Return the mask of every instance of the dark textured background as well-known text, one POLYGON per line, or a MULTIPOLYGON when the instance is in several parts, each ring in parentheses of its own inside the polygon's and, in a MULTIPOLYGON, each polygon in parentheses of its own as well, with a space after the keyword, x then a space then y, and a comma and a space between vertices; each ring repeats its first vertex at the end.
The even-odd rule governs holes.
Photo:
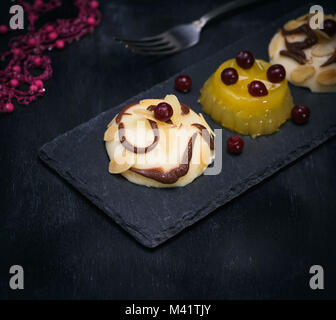
MULTIPOLYGON (((178 72, 192 63, 200 61, 220 49, 297 7, 308 2, 298 1, 267 1, 257 7, 230 15, 209 26, 203 34, 201 43, 195 48, 169 58, 147 58, 135 56, 112 41, 111 35, 138 36, 159 32, 173 25, 194 19, 224 1, 120 1, 101 1, 103 16, 102 24, 94 34, 52 55, 55 76, 46 84, 47 92, 45 97, 27 108, 18 107, 12 116, 0 116, 0 298, 75 298, 132 299, 169 298, 173 299, 298 298, 336 298, 335 217, 335 175, 336 139, 331 140, 273 177, 217 211, 199 223, 155 250, 146 249, 138 244, 85 198, 45 166, 36 155, 41 145, 64 132, 178 72), (19 264, 25 268, 25 290, 18 292, 8 290, 9 266, 19 264), (325 271, 325 290, 317 292, 309 289, 309 267, 314 264, 321 264, 325 271), (103 105, 102 101, 110 101, 109 105, 103 105)), ((8 20, 8 3, 0 2, 1 22, 8 20)), ((57 13, 68 16, 75 12, 68 0, 67 5, 57 13)), ((0 40, 3 51, 8 38, 3 36, 0 40)))

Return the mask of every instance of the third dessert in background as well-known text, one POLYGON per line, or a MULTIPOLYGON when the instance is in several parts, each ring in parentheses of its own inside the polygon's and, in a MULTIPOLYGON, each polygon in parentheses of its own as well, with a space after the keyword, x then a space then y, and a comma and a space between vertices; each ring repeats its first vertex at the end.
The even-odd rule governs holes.
POLYGON ((326 15, 324 18, 323 29, 311 29, 309 25, 310 15, 305 15, 297 19, 289 21, 275 34, 270 43, 269 48, 269 55, 272 63, 282 64, 285 68, 287 72, 287 79, 294 84, 298 86, 307 87, 313 92, 336 92, 336 15, 326 15))
POLYGON ((278 130, 280 126, 290 118, 291 110, 293 106, 293 102, 286 78, 286 72, 283 66, 279 65, 272 65, 265 61, 257 59, 248 51, 240 51, 235 59, 231 59, 223 63, 210 78, 206 81, 201 90, 201 95, 199 100, 205 112, 209 114, 215 121, 219 122, 225 127, 236 132, 254 137, 266 134, 271 134, 278 130))

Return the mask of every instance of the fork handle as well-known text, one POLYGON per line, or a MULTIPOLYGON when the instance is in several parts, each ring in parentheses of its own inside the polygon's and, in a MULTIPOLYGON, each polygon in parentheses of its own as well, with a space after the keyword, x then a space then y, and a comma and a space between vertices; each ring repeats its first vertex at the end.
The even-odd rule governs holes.
POLYGON ((201 29, 209 22, 217 17, 222 14, 241 7, 250 4, 254 3, 261 0, 234 0, 232 1, 227 3, 203 15, 200 19, 193 22, 193 24, 200 28, 201 29))

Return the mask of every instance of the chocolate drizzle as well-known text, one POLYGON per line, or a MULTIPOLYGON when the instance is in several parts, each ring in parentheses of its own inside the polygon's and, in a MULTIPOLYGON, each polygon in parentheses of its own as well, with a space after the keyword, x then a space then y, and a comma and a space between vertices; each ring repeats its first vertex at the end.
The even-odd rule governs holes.
POLYGON ((154 110, 156 107, 156 105, 151 105, 147 107, 146 110, 150 111, 154 111, 154 110))
POLYGON ((184 115, 189 113, 190 112, 190 108, 186 105, 182 103, 180 103, 181 109, 181 114, 184 115))
POLYGON ((318 39, 316 35, 313 31, 308 24, 304 24, 292 30, 287 30, 282 27, 282 33, 285 38, 286 50, 280 50, 280 55, 287 56, 295 60, 300 64, 305 64, 306 60, 306 56, 303 50, 311 47, 317 43, 318 39), (286 36, 286 35, 303 34, 307 36, 303 41, 292 42, 288 42, 286 36))
POLYGON ((119 123, 118 128, 119 138, 120 142, 125 148, 131 152, 138 154, 143 154, 149 152, 153 149, 155 148, 158 143, 159 139, 159 132, 157 124, 155 121, 148 119, 154 134, 154 139, 151 145, 150 145, 146 147, 137 147, 128 142, 125 135, 125 128, 123 122, 119 123))
POLYGON ((123 115, 131 115, 128 113, 126 113, 127 110, 138 103, 132 103, 128 105, 123 108, 119 113, 116 118, 116 122, 117 124, 121 122, 120 121, 122 120, 123 115))
POLYGON ((321 67, 327 66, 333 63, 336 63, 336 48, 333 54, 326 62, 321 65, 321 67))
POLYGON ((213 135, 209 133, 205 126, 202 125, 197 123, 190 124, 197 128, 200 132, 200 134, 205 141, 209 146, 211 150, 214 150, 214 139, 213 135))
POLYGON ((192 137, 189 139, 188 144, 184 152, 182 161, 179 166, 168 171, 164 172, 162 168, 141 169, 132 167, 129 170, 148 178, 155 180, 164 184, 172 184, 176 182, 179 178, 187 174, 189 170, 190 164, 192 157, 194 141, 196 139, 197 133, 194 133, 192 137))

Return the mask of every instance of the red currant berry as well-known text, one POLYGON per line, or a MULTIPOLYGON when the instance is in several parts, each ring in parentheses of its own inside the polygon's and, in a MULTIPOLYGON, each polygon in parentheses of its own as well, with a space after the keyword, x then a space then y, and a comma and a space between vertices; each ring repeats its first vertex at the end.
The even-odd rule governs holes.
POLYGON ((21 71, 21 67, 18 65, 14 65, 12 68, 13 72, 18 73, 22 72, 21 71))
POLYGON ((35 57, 33 61, 35 67, 39 67, 41 66, 43 62, 41 57, 35 57))
POLYGON ((297 105, 293 107, 291 115, 292 116, 292 120, 297 124, 302 124, 307 123, 310 117, 310 110, 307 106, 303 105, 297 105))
POLYGON ((94 0, 92 1, 90 1, 89 5, 91 9, 97 9, 99 6, 99 2, 94 0))
POLYGON ((14 88, 18 87, 19 85, 19 81, 16 79, 14 78, 10 80, 10 85, 14 88))
POLYGON ((49 40, 53 41, 57 39, 58 37, 58 36, 57 32, 53 31, 49 33, 48 36, 49 40))
POLYGON ((0 25, 0 34, 6 34, 9 30, 9 28, 5 25, 0 25))
POLYGON ((32 38, 28 39, 28 45, 30 46, 34 46, 38 43, 37 42, 35 38, 32 38))
POLYGON ((40 8, 43 6, 43 1, 41 0, 35 0, 35 4, 34 2, 35 7, 39 9, 40 8))
POLYGON ((12 52, 14 56, 18 56, 21 55, 22 51, 22 50, 18 48, 14 48, 13 50, 12 48, 12 52))
POLYGON ((39 89, 37 85, 33 84, 30 86, 30 93, 33 94, 37 92, 38 90, 39 89))
POLYGON ((256 97, 265 96, 268 94, 268 91, 264 83, 260 81, 256 80, 248 84, 248 90, 251 95, 256 97))
POLYGON ((248 51, 241 51, 237 54, 236 59, 236 61, 239 66, 244 69, 248 69, 251 68, 255 60, 255 59, 252 53, 248 51))
POLYGON ((162 121, 166 121, 168 120, 172 117, 173 113, 173 109, 170 104, 163 102, 157 105, 154 110, 154 115, 156 119, 162 121))
POLYGON ((63 49, 65 45, 64 41, 62 40, 57 40, 55 43, 56 48, 59 49, 63 49))
POLYGON ((244 145, 244 141, 238 136, 231 136, 227 141, 227 149, 230 153, 237 154, 241 153, 243 149, 244 145))
POLYGON ((227 85, 231 85, 237 82, 239 77, 237 72, 236 69, 232 68, 227 68, 223 70, 221 74, 221 79, 223 83, 227 85))
POLYGON ((39 89, 43 89, 44 85, 42 80, 38 79, 37 78, 34 82, 34 83, 39 89))
POLYGON ((45 28, 45 29, 47 33, 50 33, 55 30, 54 29, 53 25, 47 25, 45 28))
POLYGON ((95 26, 96 25, 96 21, 94 17, 90 17, 87 19, 87 23, 91 26, 95 26))
POLYGON ((323 30, 328 36, 332 37, 336 32, 336 21, 335 21, 331 19, 327 19, 325 20, 324 21, 323 30))
POLYGON ((192 80, 190 76, 186 75, 179 75, 175 80, 175 87, 178 91, 186 93, 189 92, 192 86, 192 80))
POLYGON ((4 107, 4 111, 7 113, 12 113, 14 110, 14 105, 11 103, 6 103, 4 107))
POLYGON ((278 83, 284 80, 286 76, 286 72, 285 68, 281 65, 280 64, 276 64, 271 66, 270 66, 267 71, 267 77, 270 82, 274 83, 278 83))

